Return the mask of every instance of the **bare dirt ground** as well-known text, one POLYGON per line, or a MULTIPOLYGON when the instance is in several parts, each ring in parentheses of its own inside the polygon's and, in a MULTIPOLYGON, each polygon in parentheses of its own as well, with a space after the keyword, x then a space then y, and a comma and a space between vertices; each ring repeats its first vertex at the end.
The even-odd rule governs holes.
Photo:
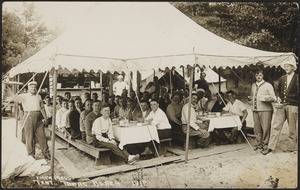
MULTIPOLYGON (((269 178, 271 176, 279 179, 278 188, 296 188, 298 185, 298 175, 297 171, 298 165, 298 152, 283 152, 287 149, 288 143, 287 137, 288 131, 286 122, 275 151, 267 155, 263 155, 258 151, 253 151, 250 147, 245 144, 245 149, 189 160, 187 164, 183 162, 163 165, 150 168, 141 168, 131 172, 125 172, 108 176, 104 176, 86 180, 80 180, 75 182, 70 180, 70 176, 57 160, 55 160, 55 176, 61 180, 54 185, 48 178, 51 175, 49 171, 40 176, 11 178, 1 181, 2 187, 17 188, 77 188, 103 188, 107 187, 120 188, 131 188, 135 187, 140 188, 271 188, 271 184, 269 178)), ((93 158, 72 147, 62 151, 76 166, 79 171, 84 172, 103 169, 111 166, 95 166, 93 158)), ((5 133, 14 133, 15 124, 15 120, 2 118, 2 138, 5 133)), ((124 164, 117 160, 113 160, 113 164, 119 165, 124 164)), ((43 158, 38 148, 37 158, 43 158)), ((207 151, 214 149, 215 145, 212 144, 207 151)), ((254 140, 249 138, 251 144, 254 144, 254 140)), ((226 145, 222 146, 226 149, 226 145)))

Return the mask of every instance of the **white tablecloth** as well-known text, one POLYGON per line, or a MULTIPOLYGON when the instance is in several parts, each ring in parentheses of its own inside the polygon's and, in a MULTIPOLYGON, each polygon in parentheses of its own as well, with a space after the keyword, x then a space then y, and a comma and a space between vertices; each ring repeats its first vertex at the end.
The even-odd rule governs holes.
POLYGON ((242 124, 240 119, 239 116, 235 115, 233 116, 223 116, 211 118, 207 118, 207 120, 210 120, 209 125, 208 132, 210 132, 214 130, 215 128, 219 129, 223 128, 227 128, 238 127, 238 130, 241 130, 242 124))
POLYGON ((156 126, 147 125, 141 126, 132 125, 129 127, 120 127, 117 125, 113 125, 113 128, 115 139, 119 141, 120 142, 119 147, 121 149, 123 149, 123 146, 129 144, 142 143, 151 141, 151 136, 152 136, 153 140, 157 141, 159 144, 159 138, 156 126), (149 130, 151 134, 151 135, 150 137, 149 130))

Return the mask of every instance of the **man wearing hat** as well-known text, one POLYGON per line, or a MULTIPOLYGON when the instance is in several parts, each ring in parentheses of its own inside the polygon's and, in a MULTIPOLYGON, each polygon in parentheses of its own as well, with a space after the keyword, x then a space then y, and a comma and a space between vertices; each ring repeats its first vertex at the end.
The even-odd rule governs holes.
POLYGON ((45 111, 43 102, 41 96, 37 94, 37 82, 33 81, 28 84, 28 93, 22 94, 17 96, 17 101, 18 101, 23 104, 22 105, 24 109, 24 115, 23 119, 26 119, 24 125, 26 145, 28 155, 35 157, 35 142, 38 141, 41 149, 42 153, 46 159, 50 159, 50 155, 46 137, 43 125, 43 123, 46 123, 47 119, 46 113, 45 111))
POLYGON ((275 150, 276 145, 285 120, 289 121, 288 122, 289 132, 289 145, 287 151, 293 152, 297 150, 298 114, 298 101, 299 93, 298 74, 294 73, 297 68, 296 63, 285 62, 281 65, 287 74, 283 76, 279 79, 278 87, 276 93, 278 97, 277 102, 283 104, 283 108, 279 109, 274 109, 274 118, 272 122, 271 133, 268 148, 261 153, 265 155, 269 153, 273 150, 275 150))
POLYGON ((118 76, 118 81, 113 84, 113 92, 116 97, 117 95, 121 96, 123 89, 128 89, 128 85, 123 81, 123 76, 121 75, 118 76))

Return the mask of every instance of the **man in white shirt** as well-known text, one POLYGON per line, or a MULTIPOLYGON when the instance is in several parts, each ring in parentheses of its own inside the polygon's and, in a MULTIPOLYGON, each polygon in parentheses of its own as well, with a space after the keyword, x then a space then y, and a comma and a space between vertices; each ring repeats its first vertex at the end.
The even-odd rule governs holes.
POLYGON ((116 140, 115 142, 112 126, 112 123, 110 117, 110 109, 108 104, 104 104, 106 105, 103 105, 101 110, 102 116, 98 118, 94 121, 92 129, 92 134, 96 135, 96 139, 92 142, 95 147, 107 148, 111 150, 114 154, 120 157, 128 164, 133 164, 139 157, 139 155, 130 155, 125 149, 121 150, 116 144, 116 140))
MULTIPOLYGON (((208 146, 210 142, 211 138, 211 137, 208 131, 206 130, 207 126, 199 121, 198 122, 196 116, 196 112, 198 109, 198 105, 197 104, 198 100, 198 96, 196 92, 192 92, 192 96, 190 118, 190 127, 189 134, 192 135, 198 135, 197 143, 197 147, 199 147, 203 148, 208 146)), ((184 134, 187 134, 187 129, 188 113, 189 103, 187 103, 183 106, 182 111, 182 115, 181 119, 182 123, 182 130, 184 134)))
POLYGON ((118 81, 113 84, 113 92, 116 97, 117 95, 121 96, 123 89, 128 89, 128 85, 123 81, 123 76, 121 75, 118 76, 118 81))
POLYGON ((159 104, 157 99, 151 99, 150 104, 151 110, 152 110, 146 119, 145 118, 146 122, 157 127, 158 134, 160 139, 164 139, 172 137, 171 136, 171 126, 165 113, 159 108, 159 104))
MULTIPOLYGON (((225 94, 227 94, 229 102, 227 104, 223 109, 223 113, 229 112, 229 113, 233 115, 237 115, 240 117, 242 125, 242 128, 246 126, 246 120, 248 113, 245 104, 239 100, 235 98, 235 94, 234 91, 230 90, 225 94)), ((235 143, 238 133, 238 127, 234 127, 233 129, 232 127, 232 133, 230 139, 231 143, 235 143)))

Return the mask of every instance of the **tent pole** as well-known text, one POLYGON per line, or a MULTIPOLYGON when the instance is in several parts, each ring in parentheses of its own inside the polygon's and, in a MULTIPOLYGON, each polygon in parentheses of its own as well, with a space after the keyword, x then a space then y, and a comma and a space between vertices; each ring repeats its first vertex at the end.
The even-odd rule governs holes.
POLYGON ((113 77, 112 73, 109 72, 109 86, 110 84, 109 91, 109 95, 113 95, 113 77))
MULTIPOLYGON (((15 102, 15 112, 16 126, 16 136, 17 138, 18 130, 18 122, 19 108, 19 103, 17 102, 15 102)), ((20 74, 18 74, 17 77, 17 82, 20 82, 20 74)), ((16 88, 16 89, 18 92, 20 88, 19 84, 16 88)))
POLYGON ((139 71, 137 71, 137 86, 136 90, 137 98, 141 98, 140 95, 140 89, 141 75, 139 71))
POLYGON ((219 73, 219 92, 221 92, 221 74, 220 76, 221 72, 221 67, 219 67, 218 71, 219 71, 218 75, 219 73))
POLYGON ((91 72, 90 70, 89 77, 89 90, 91 96, 91 72))
POLYGON ((133 90, 132 86, 133 86, 132 82, 133 74, 131 70, 129 73, 129 76, 131 80, 129 80, 129 88, 128 93, 130 96, 131 91, 133 90))
POLYGON ((103 74, 101 70, 99 73, 99 78, 100 82, 99 80, 100 84, 100 90, 101 96, 102 98, 103 90, 102 86, 103 80, 103 74))
POLYGON ((185 85, 186 85, 184 71, 184 66, 181 66, 182 70, 182 74, 184 83, 184 91, 185 89, 185 85))
POLYGON ((18 113, 19 108, 18 110, 19 105, 18 107, 18 102, 15 102, 15 112, 16 126, 16 137, 17 139, 18 129, 18 117, 19 111, 18 113))
POLYGON ((190 67, 191 71, 190 73, 189 90, 189 94, 188 111, 188 115, 187 126, 186 139, 185 156, 185 162, 186 164, 188 160, 188 156, 189 140, 190 125, 191 111, 191 107, 192 91, 193 78, 194 72, 194 65, 191 69, 190 67))
POLYGON ((172 75, 171 77, 172 73, 172 69, 171 68, 169 72, 170 82, 170 92, 172 96, 172 75))
MULTIPOLYGON (((51 140, 52 144, 51 149, 51 172, 52 180, 54 180, 54 159, 55 141, 55 130, 56 116, 55 112, 56 108, 56 103, 53 104, 52 120, 52 124, 51 129, 52 133, 51 140)), ((57 71, 54 67, 53 82, 53 100, 56 101, 57 95, 57 77, 58 69, 57 71)))

